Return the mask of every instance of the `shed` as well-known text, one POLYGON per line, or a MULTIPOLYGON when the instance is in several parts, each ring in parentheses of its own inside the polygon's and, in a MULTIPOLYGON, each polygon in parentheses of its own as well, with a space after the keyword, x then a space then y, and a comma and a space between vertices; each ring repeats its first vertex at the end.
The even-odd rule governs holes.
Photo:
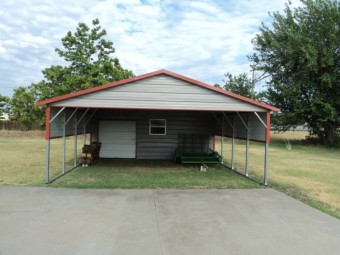
MULTIPOLYGON (((270 112, 280 110, 274 107, 212 86, 170 71, 162 69, 157 71, 100 86, 37 102, 37 106, 46 105, 46 183, 53 181, 57 176, 51 179, 49 175, 50 163, 50 139, 63 137, 63 152, 61 168, 61 176, 79 165, 77 155, 77 139, 75 139, 74 152, 74 163, 72 169, 65 169, 65 137, 83 134, 91 134, 91 141, 102 142, 100 157, 105 158, 162 159, 174 159, 179 142, 179 137, 197 135, 231 137, 233 141, 232 146, 232 156, 230 168, 234 169, 234 138, 247 140, 247 162, 249 153, 249 140, 264 142, 265 157, 264 176, 263 184, 267 185, 268 159, 268 147, 270 140, 270 112)), ((215 150, 214 140, 209 140, 208 147, 215 150)), ((248 176, 248 165, 246 161, 245 175, 248 176)))

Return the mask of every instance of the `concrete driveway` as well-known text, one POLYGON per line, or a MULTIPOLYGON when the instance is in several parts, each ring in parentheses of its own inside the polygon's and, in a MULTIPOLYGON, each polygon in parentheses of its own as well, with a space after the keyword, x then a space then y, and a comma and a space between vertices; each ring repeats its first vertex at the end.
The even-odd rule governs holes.
POLYGON ((37 255, 68 254, 161 254, 196 254, 340 254, 340 221, 316 210, 272 189, 244 190, 86 190, 16 187, 0 186, 0 255, 31 254, 37 255))

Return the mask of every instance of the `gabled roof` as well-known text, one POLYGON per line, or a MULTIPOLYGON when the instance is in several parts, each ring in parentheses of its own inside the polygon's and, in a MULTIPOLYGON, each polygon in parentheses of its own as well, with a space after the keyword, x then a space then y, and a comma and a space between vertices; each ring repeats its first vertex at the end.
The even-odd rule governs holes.
POLYGON ((278 112, 280 109, 251 99, 216 87, 210 85, 190 78, 167 70, 162 69, 157 71, 156 71, 126 79, 99 86, 92 88, 87 89, 64 95, 51 98, 46 100, 40 101, 35 104, 38 106, 47 105, 53 103, 61 101, 92 93, 110 88, 119 86, 148 78, 158 75, 163 74, 173 77, 210 90, 227 96, 236 99, 252 104, 270 111, 274 111, 278 112))

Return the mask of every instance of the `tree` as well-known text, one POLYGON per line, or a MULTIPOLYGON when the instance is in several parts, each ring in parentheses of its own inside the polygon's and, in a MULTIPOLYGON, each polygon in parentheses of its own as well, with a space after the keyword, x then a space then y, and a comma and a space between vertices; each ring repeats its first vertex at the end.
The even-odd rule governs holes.
POLYGON ((54 65, 42 71, 45 79, 38 83, 32 85, 37 91, 40 100, 69 93, 76 91, 93 87, 131 77, 133 76, 133 72, 123 68, 120 63, 118 58, 112 58, 111 56, 115 51, 112 42, 105 39, 106 31, 100 27, 98 18, 92 21, 93 28, 88 27, 85 23, 80 23, 73 34, 70 30, 62 39, 63 49, 55 49, 59 56, 65 60, 70 65, 66 66, 54 65))
POLYGON ((2 119, 2 115, 6 113, 9 113, 10 108, 9 107, 10 98, 5 96, 2 96, 0 93, 0 120, 2 119))
POLYGON ((34 83, 26 88, 21 87, 15 90, 11 103, 13 110, 13 114, 18 122, 29 127, 37 127, 44 124, 44 108, 37 109, 34 105, 36 101, 45 99, 93 87, 131 77, 133 76, 133 72, 123 68, 117 58, 113 58, 112 55, 115 51, 112 42, 105 39, 106 31, 100 27, 98 18, 92 21, 93 28, 89 28, 85 23, 80 23, 73 34, 70 30, 62 40, 63 49, 55 49, 58 55, 68 63, 66 66, 54 65, 43 70, 44 79, 38 83, 34 83))
POLYGON ((254 90, 254 84, 252 80, 253 79, 250 79, 246 73, 242 73, 238 75, 234 75, 228 72, 225 75, 224 85, 215 84, 215 88, 216 87, 222 88, 226 90, 246 97, 253 98, 253 99, 257 98, 257 94, 254 90))
POLYGON ((36 129, 42 127, 44 123, 44 110, 35 106, 35 97, 34 90, 30 87, 20 87, 15 89, 11 102, 12 109, 12 113, 14 117, 14 120, 28 128, 32 129, 36 129))
POLYGON ((321 140, 329 144, 333 144, 337 142, 340 120, 340 2, 333 0, 301 0, 303 6, 291 9, 291 2, 287 4, 283 14, 276 12, 271 15, 273 21, 270 27, 263 24, 258 35, 252 40, 256 53, 249 58, 256 63, 257 69, 270 75, 268 83, 269 87, 267 94, 268 102, 282 109, 278 123, 284 128, 301 124, 307 124, 313 134, 318 135, 321 140))

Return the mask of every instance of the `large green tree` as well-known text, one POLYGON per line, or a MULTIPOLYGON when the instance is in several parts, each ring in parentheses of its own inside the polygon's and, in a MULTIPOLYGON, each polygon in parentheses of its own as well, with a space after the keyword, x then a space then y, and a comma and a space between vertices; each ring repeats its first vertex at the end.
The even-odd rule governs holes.
POLYGON ((36 97, 34 91, 33 87, 19 87, 13 91, 14 93, 10 103, 11 103, 12 113, 14 117, 14 120, 21 124, 30 129, 38 129, 43 126, 44 122, 44 111, 41 109, 35 106, 36 97))
POLYGON ((107 32, 101 28, 98 18, 92 21, 92 29, 84 23, 80 23, 73 34, 70 30, 62 39, 63 49, 55 49, 58 55, 68 63, 68 66, 54 65, 42 71, 45 79, 38 83, 33 85, 36 89, 39 95, 39 100, 61 95, 88 88, 131 77, 133 76, 133 72, 126 69, 122 68, 118 58, 112 56, 115 51, 112 42, 105 39, 107 32))
POLYGON ((307 124, 313 133, 317 135, 326 143, 333 144, 337 141, 340 122, 340 2, 333 0, 301 0, 302 6, 293 9, 290 3, 287 3, 283 14, 276 12, 271 15, 273 21, 269 27, 263 24, 258 35, 254 38, 253 43, 256 53, 250 58, 257 64, 257 69, 270 75, 268 95, 269 102, 281 108, 282 112, 279 116, 279 124, 283 127, 287 128, 294 125, 307 124))
POLYGON ((62 39, 63 49, 54 49, 60 57, 64 59, 67 64, 66 66, 57 65, 53 65, 43 70, 44 79, 38 83, 34 83, 26 88, 21 87, 16 90, 13 96, 12 102, 13 114, 18 122, 30 127, 35 127, 42 124, 44 108, 37 109, 33 104, 37 101, 93 87, 131 77, 133 76, 133 72, 122 67, 118 59, 112 56, 115 50, 111 41, 105 39, 107 32, 101 28, 98 18, 92 21, 92 27, 80 22, 74 33, 70 31, 62 39))

